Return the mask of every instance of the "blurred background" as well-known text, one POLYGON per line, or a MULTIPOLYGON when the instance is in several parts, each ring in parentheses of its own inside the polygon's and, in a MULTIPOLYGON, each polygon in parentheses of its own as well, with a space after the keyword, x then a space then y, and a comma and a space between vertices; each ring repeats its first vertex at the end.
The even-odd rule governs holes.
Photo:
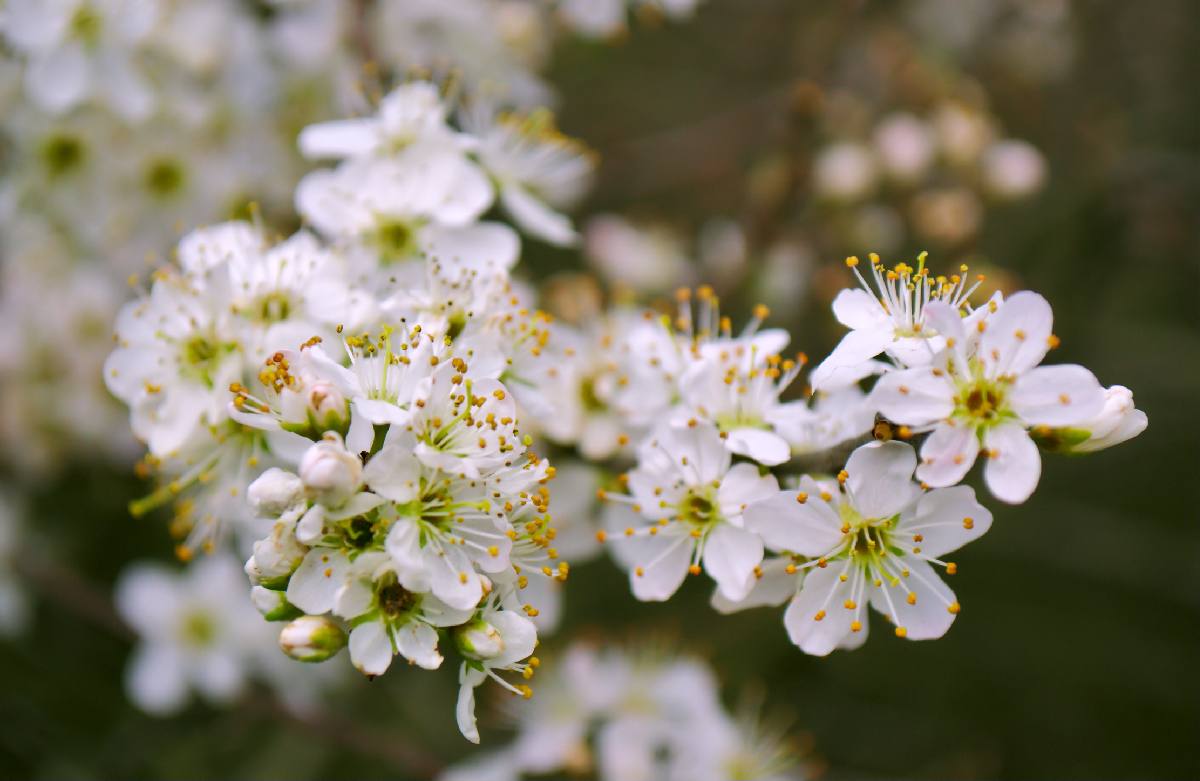
MULTIPOLYGON (((792 347, 820 360, 842 337, 827 305, 853 281, 843 259, 876 251, 889 266, 926 251, 936 274, 966 265, 989 278, 981 291, 1035 289, 1053 304, 1061 345, 1052 359, 1086 365, 1104 385, 1129 386, 1150 427, 1130 443, 1086 457, 1047 456, 1039 491, 1019 508, 988 502, 996 517, 991 533, 960 553, 951 583, 965 609, 944 639, 911 644, 880 630, 862 649, 813 659, 791 645, 774 608, 719 617, 708 605, 708 582, 692 578, 669 604, 638 603, 623 573, 604 557, 571 566, 561 628, 538 649, 543 660, 576 638, 659 638, 711 662, 731 707, 748 695, 807 752, 807 772, 827 778, 1180 778, 1200 775, 1200 450, 1200 86, 1200 4, 1189 0, 912 0, 706 0, 684 15, 641 3, 616 25, 585 27, 564 4, 539 50, 531 103, 553 99, 560 128, 598 152, 595 187, 573 214, 584 236, 582 252, 526 242, 519 274, 544 285, 548 308, 569 320, 601 297, 655 302, 682 284, 711 284, 736 325, 761 301, 793 336, 792 347)), ((8 41, 2 79, 0 343, 0 541, 7 636, 0 640, 0 776, 17 778, 216 778, 428 777, 474 752, 454 727, 455 672, 450 664, 434 675, 399 666, 373 682, 352 673, 325 681, 319 705, 298 713, 258 683, 226 709, 198 703, 171 719, 145 715, 126 700, 121 679, 135 639, 111 606, 112 584, 131 559, 174 560, 165 517, 131 518, 126 504, 149 489, 132 471, 137 452, 118 404, 104 396, 99 374, 126 275, 145 272, 144 256, 166 257, 181 231, 228 216, 253 198, 271 226, 291 230, 290 191, 304 167, 289 146, 299 127, 353 110, 327 82, 357 77, 354 62, 327 67, 313 51, 302 78, 280 79, 266 119, 243 111, 222 136, 194 128, 197 140, 157 126, 157 154, 207 171, 217 159, 243 179, 173 207, 147 196, 174 186, 166 168, 127 191, 111 171, 79 175, 75 160, 147 146, 132 131, 77 111, 48 119, 20 97, 21 47, 8 41), (276 155, 270 175, 248 173, 230 137, 253 134, 238 123, 270 125, 276 155), (83 223, 113 199, 129 210, 90 234, 83 223)), ((485 750, 511 735, 485 691, 479 711, 485 750)), ((277 21, 287 3, 233 2, 261 30, 277 21)), ((388 20, 369 17, 343 35, 383 31, 388 20)), ((188 88, 224 89, 216 69, 188 88)), ((438 30, 416 27, 410 39, 429 42, 438 30)))

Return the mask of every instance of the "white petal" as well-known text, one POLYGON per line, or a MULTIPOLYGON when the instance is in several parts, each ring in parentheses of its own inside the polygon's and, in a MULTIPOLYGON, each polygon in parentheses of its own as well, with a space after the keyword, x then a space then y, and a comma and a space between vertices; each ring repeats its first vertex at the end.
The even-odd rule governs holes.
POLYGON ((868 443, 855 450, 846 462, 845 469, 849 476, 846 481, 846 487, 852 507, 867 519, 887 519, 897 514, 915 499, 920 489, 912 480, 917 461, 915 451, 907 444, 895 441, 868 443))
POLYGON ((363 482, 369 486, 371 491, 401 504, 411 501, 416 495, 419 489, 420 473, 420 464, 411 452, 398 446, 386 446, 373 456, 364 469, 363 474, 363 482))
POLYGON ((742 463, 734 466, 724 476, 718 489, 716 500, 719 508, 725 519, 737 526, 742 526, 741 515, 745 507, 758 500, 768 498, 779 491, 778 483, 773 474, 759 475, 758 469, 754 464, 742 463))
POLYGON ((210 703, 220 706, 228 706, 244 689, 247 681, 246 672, 241 661, 233 653, 233 649, 216 649, 204 655, 192 669, 192 678, 198 691, 210 703))
POLYGON ((188 700, 188 688, 185 677, 184 661, 180 650, 174 645, 146 643, 139 646, 128 663, 125 672, 125 685, 128 696, 139 708, 155 715, 168 715, 180 711, 188 700))
POLYGON ((854 568, 848 568, 843 561, 823 568, 814 568, 810 570, 797 597, 792 602, 784 616, 784 623, 792 642, 809 654, 823 656, 846 642, 852 631, 852 621, 859 620, 862 625, 860 631, 854 634, 866 636, 868 629, 863 605, 856 605, 856 609, 848 609, 844 606, 850 598, 852 587, 858 577, 854 568), (839 581, 839 574, 847 574, 846 582, 839 581), (815 618, 823 613, 821 620, 815 618))
MULTIPOLYGON (((965 331, 965 325, 960 310, 942 301, 932 301, 923 308, 922 320, 924 326, 937 332, 944 340, 958 366, 966 366, 966 354, 969 338, 965 331)), ((986 307, 980 309, 986 312, 986 307)))
POLYGON ((977 538, 989 529, 993 519, 992 514, 976 500, 974 488, 958 485, 952 487, 935 489, 925 494, 917 504, 914 511, 903 515, 894 532, 903 543, 920 547, 922 555, 936 558, 955 550, 968 542, 977 538), (918 534, 923 538, 918 542, 911 538, 918 534))
POLYGON ((179 611, 178 580, 175 574, 162 565, 138 562, 128 566, 122 571, 115 588, 114 599, 117 610, 123 620, 139 631, 139 635, 160 636, 168 632, 179 611))
POLYGON ((141 122, 148 118, 153 110, 155 101, 154 93, 141 75, 134 68, 128 56, 113 51, 107 53, 96 62, 96 85, 106 93, 108 103, 116 114, 131 122, 141 122))
POLYGON ((975 426, 947 422, 936 427, 923 444, 921 451, 921 462, 916 471, 916 478, 929 486, 942 487, 956 484, 963 479, 974 463, 979 451, 980 445, 975 426))
POLYGON ((351 406, 351 420, 345 441, 348 452, 355 453, 370 452, 374 442, 374 428, 368 416, 359 407, 357 402, 353 402, 351 406))
POLYGON ((879 380, 870 394, 870 400, 888 420, 900 424, 921 426, 948 418, 955 411, 955 391, 953 383, 945 371, 935 367, 921 367, 906 370, 886 373, 879 380))
POLYGON ((1038 366, 1018 377, 1008 394, 1008 400, 1013 410, 1025 424, 1064 427, 1085 422, 1100 414, 1105 405, 1105 392, 1093 374, 1084 367, 1075 365, 1038 366))
POLYGON ((459 545, 445 545, 440 549, 444 555, 440 555, 428 546, 422 551, 429 572, 431 591, 449 606, 458 609, 468 609, 477 605, 482 596, 482 584, 470 560, 459 545))
POLYGON ((352 577, 342 585, 337 592, 333 611, 335 615, 350 620, 366 613, 370 610, 374 600, 374 591, 373 584, 363 578, 357 577, 352 577))
POLYGON ((641 545, 637 561, 641 567, 633 567, 630 572, 631 588, 635 597, 642 601, 663 601, 670 598, 679 588, 687 574, 695 547, 694 538, 684 534, 660 534, 640 540, 641 545))
POLYGON ((518 225, 528 233, 558 246, 573 246, 578 242, 579 236, 568 217, 552 209, 532 194, 519 185, 507 185, 500 192, 501 203, 518 225))
POLYGON ((914 556, 901 557, 897 563, 909 573, 907 577, 901 577, 897 585, 893 586, 885 579, 880 587, 868 586, 871 606, 893 620, 894 625, 905 628, 907 638, 913 640, 939 638, 946 632, 956 615, 947 609, 956 601, 953 593, 928 563, 914 556), (910 593, 915 594, 915 603, 909 604, 907 600, 910 593))
POLYGON ((799 491, 785 491, 763 500, 748 505, 744 514, 744 528, 759 535, 772 550, 788 551, 811 557, 821 556, 832 550, 842 539, 839 515, 829 504, 820 499, 819 493, 808 494, 804 503, 798 503, 799 491))
POLYGON ((480 740, 474 712, 475 708, 474 688, 480 684, 486 677, 482 671, 473 669, 469 670, 464 666, 460 674, 460 689, 456 709, 456 717, 459 728, 462 733, 469 741, 478 744, 480 740))
POLYGON ((348 645, 352 663, 358 669, 368 675, 380 675, 390 666, 393 655, 393 646, 386 629, 381 621, 368 621, 354 628, 350 633, 348 645))
POLYGON ((484 664, 495 667, 506 667, 526 658, 533 653, 537 643, 537 631, 532 621, 524 615, 513 611, 503 610, 485 615, 485 619, 500 633, 504 643, 504 649, 498 657, 484 664))
POLYGON ((436 630, 427 624, 416 620, 411 620, 402 625, 396 632, 395 637, 398 652, 407 659, 425 669, 438 669, 444 658, 437 651, 438 636, 436 630))
POLYGON ((402 426, 407 425, 413 414, 390 402, 376 399, 355 399, 354 404, 355 409, 374 425, 395 425, 402 426))
POLYGON ((770 466, 781 464, 789 458, 791 453, 789 445, 783 438, 773 432, 754 428, 739 428, 727 432, 726 445, 732 453, 746 456, 762 464, 770 466))
POLYGON ((337 594, 345 580, 345 574, 351 565, 347 557, 340 552, 329 549, 312 549, 306 555, 300 566, 290 579, 286 593, 288 601, 310 615, 320 615, 332 610, 337 594))
POLYGON ((845 382, 846 377, 858 375, 860 379, 863 374, 855 369, 880 353, 895 340, 894 327, 883 327, 852 331, 844 336, 832 353, 810 373, 809 382, 815 390, 839 387, 849 383, 845 382))
POLYGON ((1053 315, 1050 305, 1041 295, 1030 291, 1021 291, 1008 298, 986 322, 986 328, 980 340, 978 354, 987 368, 988 376, 994 378, 1011 375, 1019 375, 1039 364, 1050 348, 1049 340, 1052 333, 1053 315))
POLYGON ((27 64, 24 79, 26 93, 33 103, 48 113, 59 114, 75 106, 85 98, 89 85, 87 57, 79 43, 70 42, 44 56, 36 57, 27 64))
POLYGON ((743 600, 752 588, 755 579, 753 570, 761 563, 763 555, 763 544, 761 538, 751 532, 726 524, 721 524, 707 534, 703 556, 704 569, 717 583, 720 590, 725 597, 733 601, 743 600))
POLYGON ((985 481, 991 493, 1000 500, 1012 504, 1020 504, 1030 497, 1039 482, 1041 465, 1039 450, 1022 426, 1016 423, 1005 423, 991 429, 986 433, 984 445, 988 450, 988 459, 984 472, 985 481))
POLYGON ((793 563, 790 558, 778 558, 764 561, 761 567, 761 577, 756 577, 751 589, 745 598, 739 601, 733 601, 726 598, 719 589, 714 591, 711 601, 712 606, 719 612, 725 614, 760 606, 778 606, 796 595, 803 576, 800 572, 787 573, 786 568, 793 563))
POLYGON ((310 159, 323 158, 342 158, 370 154, 377 146, 380 133, 378 120, 371 118, 354 118, 324 122, 307 126, 300 133, 297 139, 297 145, 302 156, 310 159))
POLYGON ((297 523, 295 530, 295 535, 298 542, 305 545, 310 545, 320 540, 324 536, 325 508, 321 505, 315 504, 304 513, 297 523))
POLYGON ((456 264, 482 272, 489 269, 498 272, 511 270, 520 255, 520 237, 510 228, 502 223, 482 222, 459 227, 448 227, 432 226, 421 234, 421 248, 429 260, 456 264))
POLYGON ((882 306, 874 296, 860 288, 847 288, 839 292, 832 304, 832 310, 837 320, 843 325, 853 330, 880 329, 894 330, 893 320, 884 310, 882 306))

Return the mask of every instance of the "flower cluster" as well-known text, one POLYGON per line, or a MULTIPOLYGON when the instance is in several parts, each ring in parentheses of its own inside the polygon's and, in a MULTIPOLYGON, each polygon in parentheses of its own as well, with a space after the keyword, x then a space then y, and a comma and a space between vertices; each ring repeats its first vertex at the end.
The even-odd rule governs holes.
POLYGON ((942 558, 989 529, 993 516, 961 482, 979 456, 987 459, 983 477, 991 493, 1002 502, 1022 503, 1034 492, 1042 468, 1037 441, 1050 450, 1092 451, 1136 436, 1147 424, 1125 387, 1104 390, 1089 371, 1076 365, 1038 366, 1056 343, 1049 303, 1028 290, 973 308, 967 301, 975 287, 963 276, 933 277, 921 257, 917 269, 904 264, 888 270, 872 255, 874 290, 860 274, 862 288, 844 290, 833 303, 834 315, 852 331, 809 375, 816 402, 780 400, 800 365, 778 357, 787 335, 759 329, 761 310, 739 338, 714 319, 708 291, 702 291, 699 329, 685 305, 676 321, 625 343, 627 358, 613 386, 633 377, 639 416, 622 407, 619 393, 605 397, 625 428, 638 437, 635 468, 619 476, 626 493, 600 491, 616 503, 601 534, 630 575, 632 592, 641 600, 669 600, 689 574, 705 571, 717 584, 712 604, 723 612, 791 601, 784 621, 793 643, 812 655, 860 645, 867 635, 866 604, 887 616, 899 637, 924 639, 942 636, 962 607, 930 564, 954 574, 956 565, 942 558), (828 463, 783 490, 774 471, 792 481, 814 453, 824 453, 871 430, 873 436, 845 459, 828 463), (880 374, 868 395, 859 384, 880 374), (905 440, 921 441, 919 455, 905 440))
MULTIPOLYGON (((553 3, 472 2, 356 4, 357 20, 321 16, 337 3, 288 3, 272 16, 284 41, 316 26, 337 37, 351 28, 394 71, 418 65, 448 75, 444 51, 475 51, 481 62, 454 62, 454 89, 418 77, 375 99, 370 115, 306 125, 296 139, 301 157, 330 164, 300 176, 291 198, 304 227, 287 238, 272 236, 261 210, 188 233, 138 297, 121 308, 103 382, 130 409, 130 428, 149 450, 141 468, 158 486, 131 507, 138 514, 172 503, 180 558, 241 542, 252 591, 232 587, 222 552, 197 563, 187 587, 160 571, 136 570, 117 589, 121 612, 147 642, 130 669, 130 692, 147 710, 180 708, 190 686, 217 702, 231 698, 261 665, 248 651, 265 625, 242 607, 282 625, 278 644, 291 659, 323 663, 341 652, 367 677, 385 673, 397 654, 422 669, 439 669, 449 648, 460 659, 457 725, 476 743, 475 692, 487 678, 528 699, 538 639, 556 624, 568 550, 586 558, 606 542, 640 600, 668 601, 689 575, 709 574, 719 612, 790 603, 783 620, 792 642, 811 655, 859 646, 868 634, 867 604, 884 615, 900 638, 927 639, 944 635, 962 606, 934 567, 957 571, 947 555, 991 528, 992 516, 963 481, 979 458, 990 494, 1008 504, 1028 500, 1040 479, 1040 451, 1094 451, 1137 435, 1147 424, 1125 387, 1107 390, 1082 366, 1040 366, 1056 342, 1049 303, 1032 291, 970 304, 977 286, 966 273, 935 278, 921 260, 889 269, 871 255, 871 284, 849 260, 863 287, 838 294, 832 312, 851 331, 799 388, 807 356, 785 354, 790 334, 765 325, 766 305, 736 334, 712 287, 677 290, 675 309, 565 295, 574 316, 560 319, 538 310, 537 290, 513 278, 524 236, 565 248, 581 240, 566 212, 586 193, 595 161, 583 145, 559 134, 548 111, 526 109, 539 86, 534 32, 553 3), (589 466, 567 463, 552 515, 549 485, 559 470, 533 451, 535 437, 558 457, 574 450, 589 466), (485 74, 506 72, 511 96, 486 89, 485 74), (591 535, 592 496, 605 501, 601 532, 591 535), (371 41, 370 29, 408 34, 371 41)), ((583 768, 585 758, 603 777, 776 773, 778 755, 724 715, 707 672, 686 661, 668 665, 576 648, 529 721, 531 735, 557 731, 488 760, 490 771, 508 775, 583 768)), ((147 80, 142 108, 133 111, 139 69, 177 7, 82 0, 53 11, 22 1, 8 6, 0 29, 26 60, 24 90, 50 111, 122 98, 110 107, 129 123, 162 110, 147 80), (96 94, 78 74, 79 56, 123 70, 129 78, 118 95, 96 94), (114 19, 137 27, 116 60, 104 52, 114 19), (33 45, 27 32, 39 26, 67 35, 33 45)), ((902 189, 931 177, 938 155, 983 169, 1001 195, 1025 195, 1041 182, 1040 156, 994 141, 987 123, 946 103, 933 125, 896 114, 876 128, 876 151, 829 149, 813 163, 817 191, 829 202, 855 203, 871 195, 882 170, 902 189), (1022 156, 1033 173, 1014 183, 997 160, 1022 156)), ((636 291, 659 291, 689 269, 684 250, 669 236, 606 217, 588 229, 588 252, 606 275, 636 291)), ((557 16, 585 33, 612 34, 629 9, 685 17, 696 2, 564 2, 557 16)), ((726 290, 740 282, 750 250, 738 226, 713 221, 702 234, 700 264, 726 290)), ((103 136, 91 126, 44 146, 46 164, 74 169, 103 136)), ((788 238, 778 237, 769 253, 781 280, 808 262, 788 238)), ((159 165, 147 182, 179 187, 186 169, 159 165)))
POLYGON ((538 611, 524 594, 553 598, 549 584, 566 580, 568 567, 555 548, 547 485, 556 470, 533 453, 517 418, 526 395, 535 408, 550 335, 549 318, 527 307, 508 275, 519 254, 520 238, 508 225, 479 219, 498 199, 529 233, 566 243, 575 236, 568 219, 553 208, 584 188, 591 165, 582 147, 558 135, 547 117, 470 116, 481 136, 450 124, 450 108, 434 84, 416 80, 382 98, 377 115, 310 126, 299 136, 303 153, 340 162, 304 176, 296 191, 297 207, 312 227, 271 243, 257 224, 236 221, 194 231, 180 242, 174 264, 157 272, 149 291, 120 310, 115 348, 104 367, 107 386, 130 407, 133 432, 148 445, 147 465, 161 487, 133 508, 140 512, 174 500, 181 555, 215 548, 226 530, 255 543, 247 567, 256 607, 270 620, 289 621, 280 638, 286 654, 305 661, 323 661, 348 644, 353 665, 370 676, 384 673, 396 653, 429 670, 440 666, 439 630, 463 659, 460 720, 464 733, 474 737, 472 691, 488 676, 526 697, 532 690, 499 677, 506 670, 528 679, 538 611))
POLYGON ((668 654, 664 648, 648 645, 626 649, 619 646, 596 647, 578 642, 564 650, 542 668, 538 699, 511 715, 518 731, 510 746, 475 757, 444 772, 443 781, 464 781, 564 775, 611 780, 654 778, 671 779, 802 779, 799 751, 778 731, 763 727, 752 710, 735 719, 722 706, 715 677, 710 669, 695 657, 668 654))

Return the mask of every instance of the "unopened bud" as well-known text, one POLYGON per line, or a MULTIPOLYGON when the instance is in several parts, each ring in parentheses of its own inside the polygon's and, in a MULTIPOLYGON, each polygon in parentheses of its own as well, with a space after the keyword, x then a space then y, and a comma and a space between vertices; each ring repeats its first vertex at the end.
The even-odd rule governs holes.
POLYGON ((458 652, 466 658, 476 660, 483 660, 495 658, 504 651, 505 645, 499 631, 482 619, 474 619, 464 624, 453 628, 450 632, 453 645, 458 652))
POLYGON ((1131 392, 1123 386, 1113 386, 1105 391, 1105 404, 1101 412, 1092 419, 1069 427, 1057 428, 1039 426, 1032 429, 1030 434, 1039 447, 1048 452, 1069 453, 1084 453, 1103 449, 1127 440, 1141 433, 1147 427, 1147 417, 1144 412, 1135 408, 1131 392))
POLYGON ((346 645, 347 639, 346 633, 334 622, 327 618, 315 616, 304 616, 288 623, 280 633, 280 645, 285 654, 294 659, 306 662, 319 662, 327 660, 336 654, 346 645))
POLYGON ((300 461, 299 474, 309 498, 328 507, 338 507, 358 491, 361 479, 362 463, 358 456, 347 452, 340 435, 329 431, 321 441, 308 448, 300 461))
POLYGON ((1086 423, 1080 424, 1077 428, 1087 431, 1089 435, 1087 439, 1069 449, 1073 452, 1090 452, 1106 448, 1132 438, 1142 432, 1146 427, 1148 422, 1146 414, 1135 407, 1131 391, 1120 385, 1106 389, 1105 407, 1097 417, 1086 423))
POLYGON ((244 569, 254 585, 261 585, 274 590, 286 590, 288 578, 299 566, 308 550, 295 539, 294 525, 280 521, 274 525, 268 537, 256 542, 253 547, 253 552, 244 569))
POLYGON ((304 615, 302 611, 290 603, 282 592, 268 589, 261 585, 253 587, 251 595, 253 603, 267 621, 285 621, 294 619, 304 615))
POLYGON ((299 477, 276 467, 271 467, 250 484, 247 490, 247 497, 250 505, 260 516, 277 518, 302 498, 304 493, 304 486, 299 477))
POLYGON ((327 430, 338 429, 342 427, 342 423, 348 416, 348 404, 346 399, 332 383, 325 381, 318 381, 310 385, 307 390, 307 399, 309 408, 313 413, 317 421, 323 424, 327 430))

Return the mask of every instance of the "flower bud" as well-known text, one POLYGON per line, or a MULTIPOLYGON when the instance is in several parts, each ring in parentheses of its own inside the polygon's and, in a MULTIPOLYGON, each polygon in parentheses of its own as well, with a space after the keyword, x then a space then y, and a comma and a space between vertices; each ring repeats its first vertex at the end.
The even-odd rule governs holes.
POLYGON ((1135 407, 1131 391, 1125 387, 1117 385, 1107 388, 1104 408, 1099 415, 1087 423, 1079 424, 1076 428, 1087 431, 1089 435, 1086 440, 1069 448, 1073 452, 1090 452, 1106 448, 1132 438, 1145 429, 1148 421, 1145 413, 1135 407))
POLYGON ((313 413, 317 421, 325 425, 326 430, 341 428, 343 421, 348 418, 348 404, 346 399, 334 385, 327 381, 317 381, 308 387, 307 392, 308 407, 313 413))
POLYGON ((340 435, 329 431, 321 441, 308 448, 301 460, 299 467, 299 474, 309 498, 328 507, 338 507, 358 491, 361 479, 362 463, 358 456, 347 452, 340 435))
POLYGON ((267 537, 256 542, 253 547, 253 553, 246 565, 245 571, 254 585, 262 585, 275 590, 282 590, 286 588, 287 579, 299 566, 308 550, 295 539, 294 524, 281 521, 275 524, 267 537))
POLYGON ((295 619, 305 614, 300 610, 290 603, 282 592, 269 589, 259 585, 253 587, 251 595, 253 603, 267 621, 283 621, 295 619))
POLYGON ((347 637, 343 629, 330 619, 317 616, 303 616, 292 621, 284 627, 280 634, 280 645, 285 654, 294 659, 306 662, 320 662, 331 658, 346 645, 347 637))
POLYGON ((1063 453, 1082 453, 1100 450, 1130 439, 1146 428, 1148 419, 1144 412, 1135 408, 1131 392, 1123 386, 1113 386, 1105 391, 1106 396, 1104 408, 1095 418, 1070 427, 1060 428, 1038 427, 1031 430, 1032 438, 1044 451, 1063 453))
POLYGON ((277 518, 303 497, 304 486, 299 477, 276 467, 271 467, 250 484, 248 488, 247 497, 250 505, 260 516, 277 518))
POLYGON ((476 660, 483 660, 495 658, 504 651, 505 645, 503 638, 497 630, 485 621, 477 618, 450 630, 451 640, 456 650, 466 658, 476 660))

